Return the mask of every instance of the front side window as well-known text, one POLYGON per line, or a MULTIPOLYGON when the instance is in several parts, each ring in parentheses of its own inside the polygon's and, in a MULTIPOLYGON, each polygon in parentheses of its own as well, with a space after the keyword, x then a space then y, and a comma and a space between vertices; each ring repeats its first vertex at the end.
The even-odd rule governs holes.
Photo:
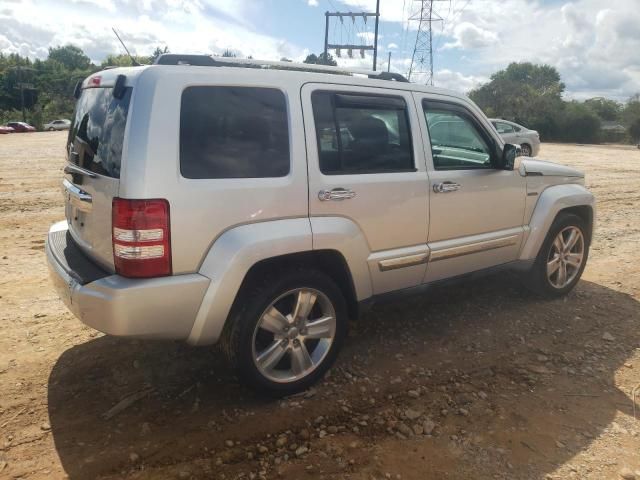
POLYGON ((451 108, 434 102, 433 105, 424 103, 424 113, 429 132, 434 168, 440 170, 492 168, 491 159, 491 150, 487 141, 470 115, 458 108, 451 108))
POLYGON ((286 100, 283 92, 273 88, 214 86, 195 86, 186 88, 182 94, 180 120, 180 163, 181 173, 185 178, 202 179, 282 177, 288 175, 290 168, 289 135, 286 100))
POLYGON ((325 91, 317 91, 312 93, 312 100, 319 154, 319 164, 321 172, 328 175, 356 173, 383 173, 409 171, 415 171, 406 103, 402 97, 377 96, 325 91))

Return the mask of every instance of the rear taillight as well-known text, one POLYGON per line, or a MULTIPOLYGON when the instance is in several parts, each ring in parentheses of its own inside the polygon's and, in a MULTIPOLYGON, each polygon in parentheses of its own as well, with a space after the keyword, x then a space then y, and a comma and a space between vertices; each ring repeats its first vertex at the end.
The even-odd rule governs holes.
POLYGON ((114 198, 112 206, 112 234, 114 261, 116 273, 126 277, 144 278, 170 275, 172 270, 171 261, 169 206, 168 201, 163 199, 137 200, 114 198))

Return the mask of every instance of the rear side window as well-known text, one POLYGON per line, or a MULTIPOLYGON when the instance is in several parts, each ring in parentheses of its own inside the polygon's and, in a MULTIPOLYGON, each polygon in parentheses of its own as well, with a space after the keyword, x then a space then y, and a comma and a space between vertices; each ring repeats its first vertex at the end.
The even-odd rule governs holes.
POLYGON ((121 99, 113 97, 113 88, 89 88, 83 90, 77 104, 69 133, 67 147, 68 161, 98 174, 115 178, 120 178, 121 161, 125 130, 132 89, 127 87, 121 99))
POLYGON ((250 178, 281 177, 289 174, 290 164, 288 122, 286 100, 281 90, 269 88, 212 86, 187 87, 182 94, 180 121, 180 168, 183 177, 197 179, 250 178))
POLYGON ((406 103, 402 97, 362 95, 358 94, 322 91, 317 91, 312 93, 312 101, 319 154, 319 165, 322 173, 329 175, 356 173, 377 173, 415 171, 406 103))
POLYGON ((501 122, 495 122, 494 125, 496 129, 499 134, 509 133, 513 133, 514 131, 514 127, 509 124, 508 124, 501 122))

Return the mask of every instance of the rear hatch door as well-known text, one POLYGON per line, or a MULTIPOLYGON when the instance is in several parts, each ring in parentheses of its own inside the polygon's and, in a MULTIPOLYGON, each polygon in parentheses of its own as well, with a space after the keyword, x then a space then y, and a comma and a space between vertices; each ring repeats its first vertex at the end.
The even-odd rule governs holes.
POLYGON ((82 89, 78 98, 66 146, 67 154, 67 164, 64 169, 63 192, 65 199, 65 213, 71 234, 82 250, 97 263, 110 271, 114 271, 112 236, 112 199, 118 195, 126 127, 132 88, 128 86, 118 93, 118 99, 114 95, 112 86, 95 86, 96 82, 90 80, 91 87, 82 89))

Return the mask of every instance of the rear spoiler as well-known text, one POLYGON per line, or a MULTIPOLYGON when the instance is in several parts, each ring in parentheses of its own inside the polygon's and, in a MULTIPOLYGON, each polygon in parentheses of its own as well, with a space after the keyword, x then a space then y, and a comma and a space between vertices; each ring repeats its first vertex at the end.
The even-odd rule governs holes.
MULTIPOLYGON (((118 99, 121 99, 123 96, 125 91, 126 75, 121 74, 116 77, 115 83, 113 87, 113 96, 118 99)), ((73 95, 76 100, 80 98, 82 87, 84 80, 82 80, 77 82, 74 88, 73 95)), ((100 77, 96 77, 99 85, 100 77)))

